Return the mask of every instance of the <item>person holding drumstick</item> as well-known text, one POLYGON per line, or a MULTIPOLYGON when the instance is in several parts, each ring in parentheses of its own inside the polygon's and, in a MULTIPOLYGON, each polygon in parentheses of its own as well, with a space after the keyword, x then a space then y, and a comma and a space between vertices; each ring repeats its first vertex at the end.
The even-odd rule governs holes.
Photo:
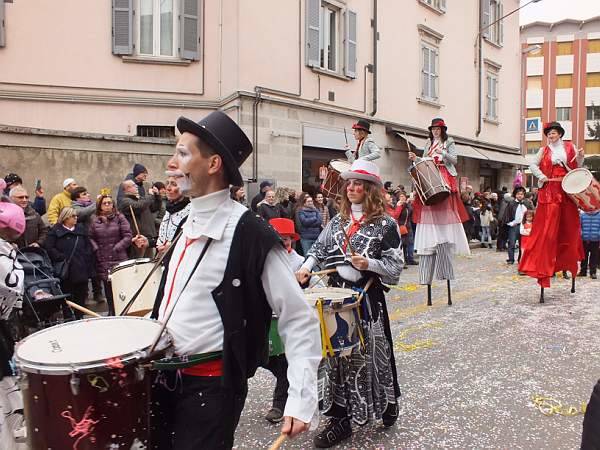
POLYGON ((531 232, 528 241, 528 247, 519 264, 519 271, 536 279, 542 289, 550 286, 550 279, 556 272, 567 270, 571 273, 574 282, 578 269, 578 262, 583 259, 583 247, 580 230, 580 218, 576 204, 566 195, 561 186, 561 179, 571 170, 582 166, 584 161, 584 150, 575 148, 572 143, 562 141, 565 131, 558 122, 552 122, 544 125, 543 131, 548 140, 547 145, 539 149, 529 169, 538 180, 538 204, 531 232))
POLYGON ((242 186, 243 180, 239 168, 252 151, 252 145, 240 127, 223 112, 216 110, 197 123, 181 116, 176 124, 180 134, 173 157, 169 160, 167 175, 175 178, 182 193, 190 197, 191 208, 180 238, 173 243, 163 296, 157 299, 158 320, 165 325, 173 341, 175 354, 185 364, 177 370, 160 370, 152 394, 153 424, 153 447, 162 450, 231 449, 234 442, 234 435, 248 392, 248 381, 268 355, 268 332, 273 312, 278 316, 278 331, 286 350, 289 387, 281 434, 291 438, 307 430, 317 408, 317 371, 321 356, 319 323, 315 312, 306 301, 290 267, 286 250, 274 230, 252 211, 230 198, 229 185, 242 186))
MULTIPOLYGON (((431 206, 424 205, 419 196, 415 196, 413 204, 413 220, 417 225, 414 242, 414 246, 419 256, 419 272, 420 284, 428 286, 428 305, 431 305, 431 286, 434 274, 438 280, 448 280, 448 299, 450 305, 450 280, 454 280, 453 261, 453 256, 457 254, 470 254, 469 245, 462 225, 469 217, 461 200, 458 187, 456 166, 458 158, 453 139, 447 135, 447 126, 442 118, 434 118, 429 127, 429 138, 426 142, 423 157, 432 159, 439 170, 442 177, 450 189, 450 195, 446 200, 431 206)), ((414 163, 421 160, 414 152, 408 151, 408 159, 414 163)))
POLYGON ((369 134, 371 134, 369 122, 363 119, 359 119, 356 123, 352 125, 355 139, 357 142, 356 150, 351 150, 347 142, 345 146, 346 150, 345 153, 349 162, 351 163, 358 159, 362 159, 370 161, 380 158, 381 152, 379 148, 369 134))
POLYGON ((379 168, 372 162, 359 159, 354 162, 349 170, 340 174, 345 181, 339 213, 330 221, 308 253, 306 261, 296 275, 299 283, 308 282, 312 268, 321 263, 328 269, 336 268, 338 272, 330 275, 329 282, 331 286, 366 291, 364 310, 369 312, 361 317, 365 345, 355 347, 349 356, 336 356, 323 359, 319 372, 319 384, 323 386, 319 396, 321 411, 330 418, 324 429, 314 438, 314 445, 318 448, 328 448, 350 437, 352 433, 352 424, 363 425, 373 420, 383 420, 383 425, 388 427, 394 424, 398 416, 398 400, 400 396, 388 314, 382 282, 396 284, 403 268, 403 256, 400 233, 397 222, 390 216, 386 214, 379 168))

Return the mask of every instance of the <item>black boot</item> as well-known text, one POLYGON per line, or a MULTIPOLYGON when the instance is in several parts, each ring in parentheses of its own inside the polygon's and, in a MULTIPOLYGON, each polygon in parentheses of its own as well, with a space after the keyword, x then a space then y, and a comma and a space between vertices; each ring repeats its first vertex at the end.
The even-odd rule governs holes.
POLYGON ((388 404, 388 405, 382 416, 383 424, 385 428, 390 427, 394 425, 398 417, 399 413, 399 409, 397 404, 388 404))
POLYGON ((349 418, 346 417, 341 419, 337 418, 330 418, 329 421, 323 430, 315 436, 313 442, 316 448, 329 448, 339 443, 348 438, 352 435, 352 430, 349 418))

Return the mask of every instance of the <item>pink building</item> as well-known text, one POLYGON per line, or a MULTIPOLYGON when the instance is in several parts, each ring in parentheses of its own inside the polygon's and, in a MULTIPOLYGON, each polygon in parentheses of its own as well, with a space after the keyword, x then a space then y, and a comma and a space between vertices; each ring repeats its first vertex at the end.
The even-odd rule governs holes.
POLYGON ((163 168, 175 140, 174 124, 180 114, 197 120, 216 108, 224 110, 242 125, 255 144, 255 152, 242 169, 249 182, 268 178, 293 188, 320 184, 318 168, 332 159, 342 157, 346 137, 352 146, 350 127, 358 117, 371 120, 374 139, 383 150, 380 162, 384 179, 407 185, 407 141, 415 148, 422 147, 431 118, 444 117, 460 152, 459 175, 476 189, 510 184, 517 164, 522 164, 519 127, 520 45, 517 13, 499 22, 495 21, 520 5, 517 0, 471 0, 457 3, 443 0, 287 0, 283 3, 264 0, 114 0, 110 3, 61 0, 55 2, 0 1, 0 172, 15 171, 23 175, 29 187, 40 177, 49 191, 59 191, 59 181, 71 175, 93 190, 106 186, 114 188, 136 161, 148 166, 151 180, 163 179, 163 168), (483 27, 480 62, 476 36, 483 27))

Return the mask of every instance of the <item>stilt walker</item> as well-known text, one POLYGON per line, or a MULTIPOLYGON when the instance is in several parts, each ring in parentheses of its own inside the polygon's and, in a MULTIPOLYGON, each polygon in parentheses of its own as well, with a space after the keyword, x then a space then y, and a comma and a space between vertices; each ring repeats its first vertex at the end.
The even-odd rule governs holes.
POLYGON ((583 259, 583 245, 581 237, 579 212, 576 205, 563 190, 561 184, 562 179, 570 170, 583 166, 584 156, 583 149, 576 150, 572 143, 563 141, 564 130, 558 122, 545 123, 544 131, 549 143, 538 151, 530 168, 532 174, 538 178, 538 205, 528 243, 528 249, 524 254, 519 266, 519 271, 536 279, 540 287, 540 303, 544 303, 544 289, 550 287, 550 279, 558 271, 570 271, 572 276, 571 293, 575 293, 575 280, 578 269, 578 262, 583 259))
POLYGON ((434 118, 429 129, 429 139, 425 145, 423 158, 417 157, 415 153, 409 151, 409 159, 415 164, 425 160, 432 160, 450 192, 445 199, 430 206, 426 205, 420 196, 415 197, 413 205, 413 220, 418 224, 415 236, 415 248, 419 256, 419 279, 421 285, 427 285, 427 305, 432 306, 431 291, 431 286, 434 276, 439 280, 447 280, 448 305, 452 305, 451 294, 451 282, 454 278, 453 257, 460 254, 466 255, 470 254, 469 246, 462 223, 469 218, 461 200, 458 187, 456 166, 458 158, 453 139, 447 135, 447 127, 442 118, 434 118))

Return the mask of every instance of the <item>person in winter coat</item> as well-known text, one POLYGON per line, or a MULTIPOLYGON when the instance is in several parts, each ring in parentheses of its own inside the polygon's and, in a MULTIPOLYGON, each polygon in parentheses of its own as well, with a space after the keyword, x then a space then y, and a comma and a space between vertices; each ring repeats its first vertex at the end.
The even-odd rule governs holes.
POLYGON ((305 256, 319 236, 322 228, 322 219, 320 213, 315 207, 312 197, 307 195, 304 199, 304 202, 302 206, 298 211, 298 218, 300 225, 299 233, 301 237, 301 245, 305 256))
MULTIPOLYGON (((124 181, 131 180, 137 185, 138 189, 138 195, 142 198, 146 197, 146 192, 144 184, 148 176, 148 172, 145 166, 136 162, 133 167, 132 172, 125 177, 124 181)), ((117 196, 117 205, 120 204, 122 199, 125 194, 123 190, 122 182, 119 186, 117 196)))
POLYGON ((48 222, 52 225, 57 224, 59 215, 63 209, 67 207, 71 207, 72 203, 71 193, 72 193, 74 189, 79 187, 73 178, 68 178, 63 181, 63 192, 56 195, 52 198, 48 207, 47 214, 48 222))
POLYGON ((592 212, 588 212, 580 211, 581 230, 585 256, 581 263, 579 275, 584 277, 587 276, 588 266, 591 279, 596 279, 597 277, 596 273, 598 265, 600 252, 600 211, 592 212))
POLYGON ((139 257, 143 256, 152 257, 152 250, 156 244, 156 239, 158 235, 155 225, 153 213, 160 208, 161 200, 160 196, 154 187, 150 189, 150 195, 142 198, 138 193, 138 185, 132 180, 126 180, 122 184, 124 195, 122 199, 118 204, 118 209, 122 212, 129 222, 132 231, 134 235, 134 246, 130 247, 130 258, 139 257), (144 255, 140 255, 141 251, 137 251, 142 247, 137 243, 141 240, 147 241, 147 247, 144 255), (131 214, 132 209, 135 216, 135 221, 131 214), (139 229, 136 228, 136 224, 139 229))
POLYGON ((351 163, 358 159, 362 159, 372 161, 381 157, 381 151, 369 134, 371 134, 369 122, 360 118, 352 127, 357 145, 356 149, 352 150, 347 143, 345 146, 345 154, 349 162, 351 163))
POLYGON ((329 223, 330 219, 329 210, 325 204, 325 199, 322 193, 318 192, 315 196, 315 206, 319 211, 321 215, 322 219, 322 229, 329 223))
MULTIPOLYGON (((47 210, 46 201, 44 197, 44 189, 38 184, 35 191, 35 197, 33 201, 29 203, 32 208, 41 216, 45 215, 47 210)), ((22 178, 18 175, 14 173, 9 173, 4 179, 5 188, 1 191, 5 195, 10 197, 10 191, 14 188, 19 187, 23 187, 23 182, 22 178)))
POLYGON ((479 215, 480 215, 481 237, 481 245, 484 249, 486 246, 491 249, 492 248, 491 237, 491 226, 495 219, 494 219, 492 211, 492 204, 488 204, 481 207, 479 215))
POLYGON ((191 206, 189 198, 183 196, 180 190, 175 177, 171 177, 167 178, 166 191, 167 200, 166 211, 160 226, 157 242, 157 250, 160 252, 167 249, 173 240, 178 227, 181 223, 189 214, 191 206))
POLYGON ((103 285, 109 308, 109 314, 114 316, 114 302, 110 285, 108 283, 108 276, 110 269, 119 263, 128 259, 127 249, 130 247, 133 237, 129 223, 123 214, 117 211, 111 196, 103 195, 97 200, 96 207, 96 214, 92 217, 89 229, 89 236, 92 249, 94 253, 97 274, 103 285))
POLYGON ((279 206, 281 213, 281 218, 285 218, 292 219, 293 215, 294 203, 290 199, 290 189, 285 187, 278 187, 275 192, 275 203, 279 206))
POLYGON ((30 204, 27 191, 21 186, 17 186, 10 190, 10 199, 16 204, 22 208, 24 212, 26 224, 25 230, 23 234, 13 242, 18 248, 33 247, 38 247, 42 246, 48 233, 48 230, 41 217, 30 204))
POLYGON ((504 215, 501 221, 507 226, 508 232, 508 259, 505 261, 509 264, 514 264, 515 260, 514 255, 517 241, 520 243, 520 225, 523 219, 525 212, 529 209, 533 209, 533 205, 528 201, 524 199, 525 194, 525 190, 523 187, 519 187, 514 190, 513 195, 514 199, 508 205, 504 211, 504 215))
POLYGON ((77 212, 78 223, 82 225, 86 228, 88 228, 92 217, 96 211, 96 204, 91 199, 89 193, 85 187, 77 186, 71 193, 72 204, 71 207, 77 212))
POLYGON ((251 208, 254 212, 258 213, 258 204, 264 200, 265 196, 268 191, 272 190, 274 184, 269 181, 265 180, 266 181, 261 182, 259 188, 259 192, 255 195, 251 201, 251 208))
POLYGON ((166 193, 166 186, 162 181, 158 181, 153 183, 153 187, 157 189, 161 198, 161 202, 159 210, 153 213, 157 230, 158 231, 162 222, 166 212, 166 208, 168 201, 166 193))
POLYGON ((271 190, 266 192, 265 196, 264 201, 259 204, 257 208, 258 215, 267 222, 274 218, 283 218, 282 209, 280 205, 276 204, 275 197, 275 191, 271 190))
MULTIPOLYGON (((52 227, 44 244, 46 250, 52 262, 56 264, 62 261, 67 262, 69 268, 66 277, 62 280, 61 287, 63 292, 71 294, 71 300, 84 307, 88 292, 88 280, 94 276, 94 264, 92 250, 87 231, 82 225, 77 223, 77 213, 73 208, 67 207, 62 210, 58 218, 58 222, 52 227)), ((81 312, 75 311, 76 317, 81 318, 81 312)))

